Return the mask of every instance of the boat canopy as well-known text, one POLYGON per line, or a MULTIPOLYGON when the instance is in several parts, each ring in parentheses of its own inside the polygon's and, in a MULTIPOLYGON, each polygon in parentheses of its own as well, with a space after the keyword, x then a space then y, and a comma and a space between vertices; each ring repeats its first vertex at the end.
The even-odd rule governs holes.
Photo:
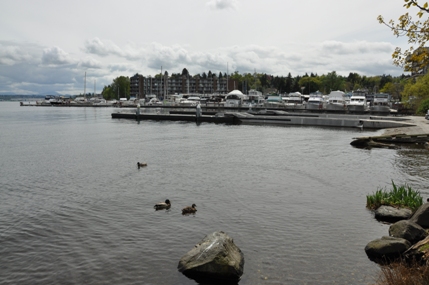
POLYGON ((230 92, 229 91, 228 95, 245 95, 239 90, 234 90, 230 92))

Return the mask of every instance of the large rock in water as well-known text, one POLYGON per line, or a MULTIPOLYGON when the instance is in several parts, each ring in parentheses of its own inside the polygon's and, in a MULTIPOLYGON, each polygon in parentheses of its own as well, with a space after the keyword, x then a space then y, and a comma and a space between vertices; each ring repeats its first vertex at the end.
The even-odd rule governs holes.
POLYGON ((429 228, 429 203, 425 203, 421 206, 420 206, 410 219, 410 221, 414 222, 424 228, 429 228))
POLYGON ((388 237, 385 236, 380 239, 377 239, 373 241, 369 242, 365 248, 365 252, 370 260, 380 263, 388 262, 400 257, 411 245, 411 243, 405 239, 402 238, 388 237))
POLYGON ((410 218, 413 212, 409 209, 403 208, 396 208, 389 206, 380 206, 375 212, 375 218, 380 221, 391 222, 396 222, 401 220, 405 220, 410 218))
POLYGON ((417 224, 408 220, 403 220, 398 222, 397 222, 389 227, 389 235, 393 237, 402 238, 406 239, 406 240, 410 241, 411 245, 425 238, 427 235, 426 231, 420 226, 417 224))
POLYGON ((240 249, 234 244, 233 239, 223 232, 219 231, 208 235, 190 251, 182 257, 178 265, 178 270, 188 277, 203 283, 207 280, 220 279, 224 281, 238 282, 243 273, 244 257, 240 249))

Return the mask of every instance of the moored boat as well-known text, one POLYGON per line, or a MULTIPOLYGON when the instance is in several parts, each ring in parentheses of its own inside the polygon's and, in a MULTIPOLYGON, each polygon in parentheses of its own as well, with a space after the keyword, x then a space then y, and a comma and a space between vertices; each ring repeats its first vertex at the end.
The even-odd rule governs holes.
POLYGON ((350 112, 364 112, 368 110, 367 101, 365 95, 359 94, 360 93, 357 94, 353 93, 350 99, 350 102, 347 107, 350 112))
POLYGON ((306 105, 306 109, 311 111, 312 110, 322 110, 326 109, 326 101, 321 92, 311 93, 306 105))
POLYGON ((266 104, 265 102, 266 107, 270 107, 283 108, 284 106, 284 104, 281 95, 271 95, 266 98, 266 104))
POLYGON ((287 95, 282 97, 286 109, 296 109, 300 110, 305 109, 304 100, 305 102, 304 98, 300 92, 292 92, 287 95))
POLYGON ((248 94, 249 106, 251 103, 251 106, 256 107, 263 107, 265 103, 265 100, 262 94, 262 92, 252 89, 250 90, 249 90, 248 94))
POLYGON ((373 102, 370 108, 371 112, 371 113, 380 114, 389 114, 391 110, 390 99, 390 95, 385 93, 377 93, 379 94, 374 94, 373 101, 373 102))
POLYGON ((224 106, 227 107, 241 107, 244 101, 247 100, 248 100, 248 96, 243 94, 241 91, 237 90, 234 90, 227 94, 226 98, 225 96, 225 101, 224 106))
POLYGON ((326 107, 327 110, 332 111, 342 111, 346 110, 346 97, 344 92, 339 90, 335 91, 331 91, 329 95, 328 96, 328 101, 326 107))

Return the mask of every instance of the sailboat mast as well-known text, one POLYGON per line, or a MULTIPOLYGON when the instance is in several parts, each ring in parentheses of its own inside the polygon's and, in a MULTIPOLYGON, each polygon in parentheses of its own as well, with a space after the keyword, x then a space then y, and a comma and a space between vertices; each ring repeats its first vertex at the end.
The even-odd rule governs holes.
POLYGON ((228 62, 227 64, 227 74, 226 87, 226 95, 228 92, 228 62))
POLYGON ((86 102, 86 73, 85 71, 84 84, 84 98, 86 102))

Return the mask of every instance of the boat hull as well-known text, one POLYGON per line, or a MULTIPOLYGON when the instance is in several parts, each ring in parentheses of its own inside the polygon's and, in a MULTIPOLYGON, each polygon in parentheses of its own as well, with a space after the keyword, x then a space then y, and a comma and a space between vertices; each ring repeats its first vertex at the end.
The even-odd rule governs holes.
POLYGON ((350 112, 365 112, 367 110, 366 106, 362 105, 348 105, 347 108, 350 112))
POLYGON ((309 110, 323 110, 325 109, 323 104, 322 103, 318 104, 309 103, 306 105, 306 109, 309 110))
POLYGON ((370 111, 373 113, 390 113, 390 107, 386 106, 371 106, 370 111))
POLYGON ((301 104, 285 104, 285 109, 301 110, 304 110, 305 109, 305 105, 301 104))
POLYGON ((326 110, 333 111, 344 111, 346 109, 345 105, 341 104, 327 104, 326 109, 326 110))

